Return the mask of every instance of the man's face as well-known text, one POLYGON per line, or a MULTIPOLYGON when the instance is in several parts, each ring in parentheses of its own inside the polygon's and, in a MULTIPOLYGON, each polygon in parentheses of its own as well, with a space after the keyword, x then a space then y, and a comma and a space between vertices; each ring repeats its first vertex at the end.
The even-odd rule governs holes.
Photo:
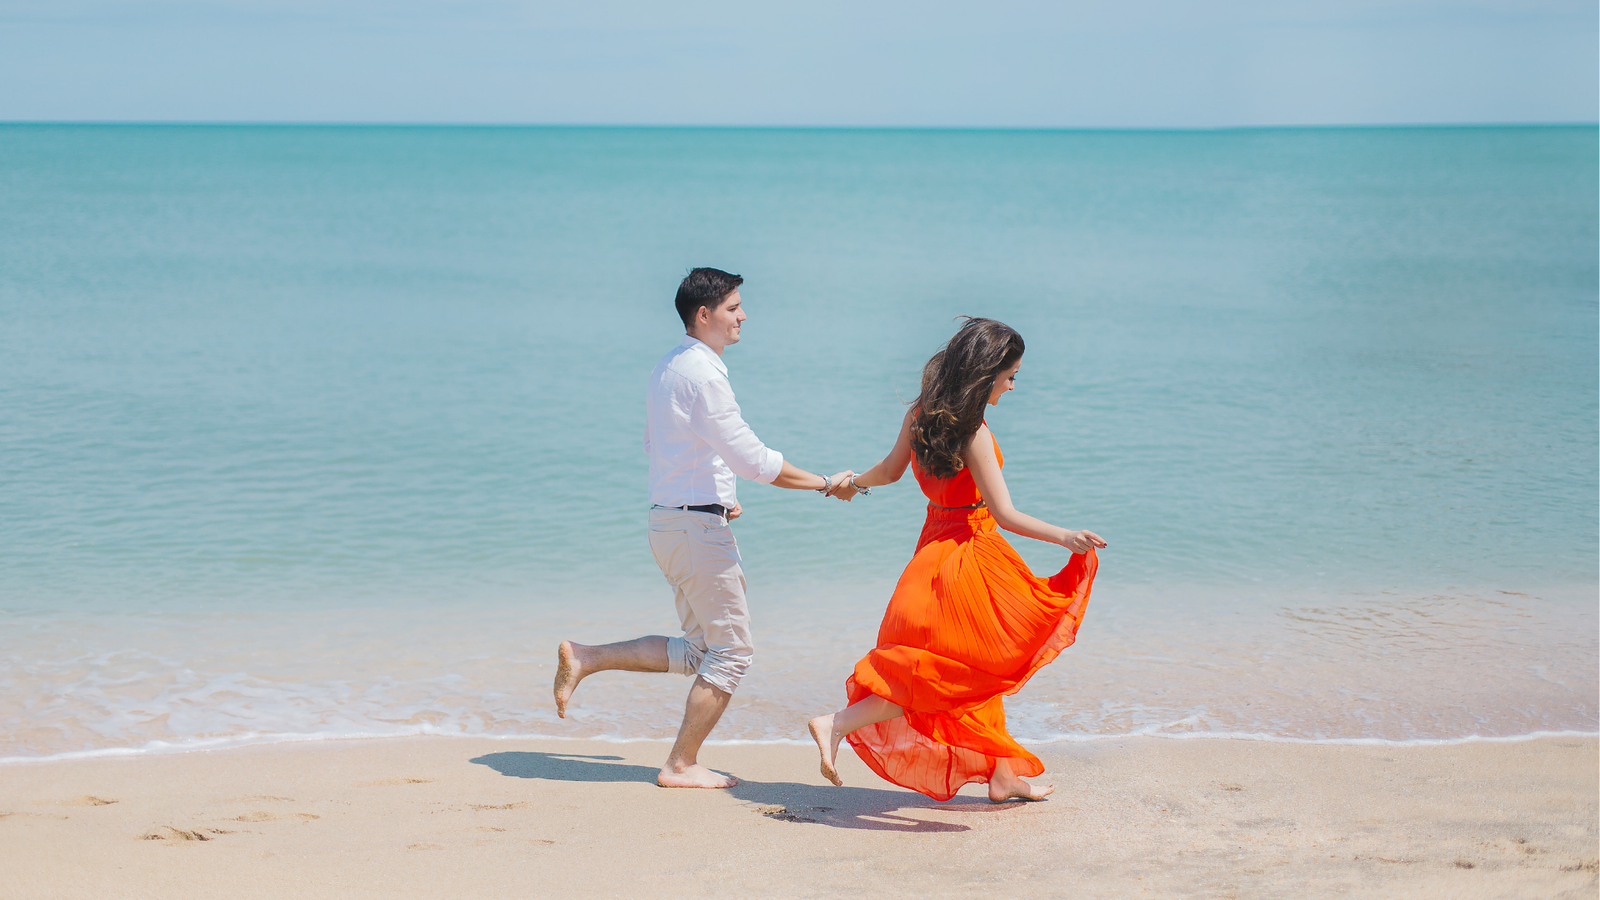
POLYGON ((742 308, 742 299, 737 289, 728 295, 714 311, 707 308, 707 320, 703 326, 704 337, 701 339, 710 344, 725 346, 737 343, 740 339, 741 324, 748 318, 742 308))

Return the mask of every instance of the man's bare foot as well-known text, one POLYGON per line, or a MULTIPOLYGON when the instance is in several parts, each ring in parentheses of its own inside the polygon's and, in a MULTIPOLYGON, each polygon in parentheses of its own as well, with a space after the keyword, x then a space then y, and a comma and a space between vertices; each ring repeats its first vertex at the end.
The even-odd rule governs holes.
POLYGON ((734 776, 720 774, 697 764, 679 769, 671 767, 663 767, 658 774, 657 782, 658 786, 670 788, 710 788, 714 789, 735 787, 739 782, 734 776))
POLYGON ((558 716, 564 718, 569 700, 573 692, 586 673, 582 669, 575 647, 570 641, 562 641, 558 648, 558 669, 554 679, 553 692, 558 716))
POLYGON ((991 780, 988 786, 990 801, 996 803, 1002 803, 1015 800, 1030 801, 1040 801, 1053 792, 1055 786, 1049 785, 1036 788, 1020 778, 1013 777, 1005 780, 991 780))
POLYGON ((814 718, 807 723, 809 730, 818 747, 821 759, 820 764, 820 773, 836 786, 842 786, 842 781, 836 770, 836 757, 839 740, 833 733, 834 714, 814 718))

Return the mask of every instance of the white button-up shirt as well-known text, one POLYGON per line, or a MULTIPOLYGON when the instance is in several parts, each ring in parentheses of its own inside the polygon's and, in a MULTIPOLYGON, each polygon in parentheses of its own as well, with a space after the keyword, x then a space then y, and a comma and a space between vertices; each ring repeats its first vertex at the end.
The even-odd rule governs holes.
POLYGON ((763 445, 742 418, 721 357, 705 343, 686 335, 683 342, 662 358, 650 376, 647 394, 647 424, 643 447, 649 457, 649 500, 653 505, 672 506, 719 504, 732 509, 737 503, 735 476, 764 483, 773 482, 784 464, 782 454, 763 445))

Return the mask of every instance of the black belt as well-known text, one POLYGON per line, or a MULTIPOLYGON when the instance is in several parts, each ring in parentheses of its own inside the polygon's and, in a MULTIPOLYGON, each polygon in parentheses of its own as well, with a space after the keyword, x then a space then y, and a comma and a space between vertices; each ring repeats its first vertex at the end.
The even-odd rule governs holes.
POLYGON ((665 506, 658 506, 658 508, 673 509, 680 509, 713 514, 726 519, 731 511, 726 507, 716 504, 709 504, 707 505, 693 505, 669 507, 665 506))

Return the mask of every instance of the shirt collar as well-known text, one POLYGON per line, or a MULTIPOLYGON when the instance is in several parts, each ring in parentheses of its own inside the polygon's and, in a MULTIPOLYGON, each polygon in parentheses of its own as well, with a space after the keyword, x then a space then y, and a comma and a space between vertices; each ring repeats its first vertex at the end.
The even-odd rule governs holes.
POLYGON ((686 334, 683 341, 680 345, 687 348, 698 348, 708 357, 722 375, 726 377, 728 373, 727 367, 720 356, 708 345, 698 339, 686 334))

